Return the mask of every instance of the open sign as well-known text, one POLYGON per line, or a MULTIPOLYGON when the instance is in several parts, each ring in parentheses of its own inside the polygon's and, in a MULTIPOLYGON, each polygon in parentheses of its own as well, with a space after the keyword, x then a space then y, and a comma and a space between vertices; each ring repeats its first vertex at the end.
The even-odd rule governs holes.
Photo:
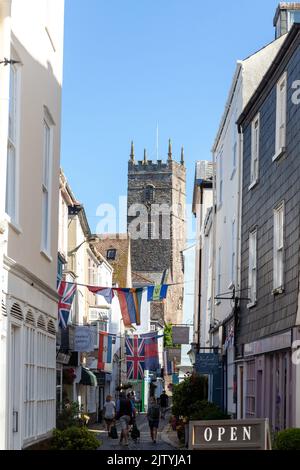
POLYGON ((246 420, 233 420, 211 421, 191 421, 189 424, 189 449, 200 450, 224 450, 228 449, 235 450, 266 450, 271 449, 271 443, 269 427, 269 423, 267 419, 250 419, 246 420))

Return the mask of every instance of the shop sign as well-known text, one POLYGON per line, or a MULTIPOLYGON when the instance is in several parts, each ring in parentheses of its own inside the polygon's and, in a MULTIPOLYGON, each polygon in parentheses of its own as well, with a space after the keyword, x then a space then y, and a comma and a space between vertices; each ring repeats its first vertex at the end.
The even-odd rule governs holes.
POLYGON ((178 363, 180 363, 181 359, 181 349, 173 348, 168 348, 167 351, 167 358, 169 362, 174 361, 174 360, 178 363))
POLYGON ((56 362, 67 365, 69 363, 71 356, 70 354, 67 354, 60 352, 57 353, 56 362))
POLYGON ((210 421, 190 421, 189 426, 189 450, 271 450, 271 444, 269 424, 268 419, 249 419, 247 420, 232 420, 210 421))
POLYGON ((172 338, 173 344, 184 345, 190 344, 189 343, 189 331, 190 331, 189 327, 173 326, 172 329, 172 338))
POLYGON ((219 354, 213 353, 198 353, 196 356, 195 366, 197 374, 209 375, 214 374, 218 372, 219 367, 222 367, 219 354))

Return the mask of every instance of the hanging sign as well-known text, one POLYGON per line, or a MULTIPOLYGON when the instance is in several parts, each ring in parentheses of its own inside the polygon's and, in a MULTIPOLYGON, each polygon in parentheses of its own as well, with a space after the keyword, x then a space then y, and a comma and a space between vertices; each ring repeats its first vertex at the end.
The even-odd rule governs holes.
POLYGON ((190 421, 189 426, 189 450, 271 450, 271 442, 269 424, 268 419, 248 419, 246 420, 232 420, 210 421, 190 421))
POLYGON ((173 326, 172 329, 172 336, 173 344, 184 345, 190 344, 189 343, 189 327, 175 326, 173 326))
POLYGON ((181 349, 175 348, 168 348, 167 351, 167 358, 170 362, 175 360, 177 364, 179 364, 181 360, 181 349))
POLYGON ((74 345, 74 351, 81 352, 90 352, 94 351, 95 339, 94 327, 83 326, 79 326, 75 328, 74 345))

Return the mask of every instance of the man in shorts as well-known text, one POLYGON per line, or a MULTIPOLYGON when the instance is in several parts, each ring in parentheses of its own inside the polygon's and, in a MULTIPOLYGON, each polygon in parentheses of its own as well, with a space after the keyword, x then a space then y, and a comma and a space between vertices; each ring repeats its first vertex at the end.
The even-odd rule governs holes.
POLYGON ((124 445, 128 447, 129 425, 133 415, 133 408, 131 400, 127 398, 124 392, 121 392, 116 406, 117 416, 120 422, 121 428, 120 444, 124 441, 124 445))

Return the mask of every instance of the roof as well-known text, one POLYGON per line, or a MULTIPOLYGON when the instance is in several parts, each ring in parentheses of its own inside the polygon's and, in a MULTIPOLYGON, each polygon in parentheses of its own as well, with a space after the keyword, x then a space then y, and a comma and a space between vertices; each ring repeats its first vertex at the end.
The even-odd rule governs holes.
POLYGON ((247 116, 257 101, 264 92, 266 88, 272 80, 277 69, 281 63, 284 58, 286 54, 292 46, 296 38, 300 32, 300 24, 294 23, 292 27, 275 58, 271 65, 268 69, 262 80, 259 85, 242 112, 237 121, 238 126, 241 126, 244 122, 247 116))
POLYGON ((212 188, 214 166, 213 162, 205 160, 197 161, 195 165, 195 176, 194 183, 192 213, 196 213, 197 196, 196 187, 200 186, 208 188, 212 188))
POLYGON ((108 260, 109 264, 113 267, 113 284, 116 284, 120 287, 130 287, 128 283, 131 283, 131 279, 128 279, 128 275, 131 271, 131 261, 130 238, 127 234, 107 234, 103 235, 95 235, 99 239, 94 245, 98 251, 102 254, 105 259, 107 259, 107 251, 111 249, 116 249, 116 256, 115 260, 108 260))
POLYGON ((280 2, 276 10, 273 22, 273 25, 276 26, 280 11, 285 10, 300 10, 300 3, 296 2, 280 2))
POLYGON ((156 285, 161 284, 162 280, 163 272, 157 272, 159 273, 153 272, 133 272, 132 275, 132 281, 135 287, 140 286, 156 284, 156 285))
POLYGON ((242 60, 237 61, 235 70, 225 107, 213 145, 212 150, 213 154, 216 151, 230 111, 232 106, 236 90, 242 73, 245 80, 245 73, 249 75, 247 83, 243 85, 249 87, 249 96, 244 95, 245 102, 242 104, 245 105, 259 84, 271 61, 276 52, 280 49, 282 43, 285 39, 286 34, 269 43, 242 60), (250 66, 250 70, 246 71, 250 66), (250 71, 252 67, 254 70, 250 71))

